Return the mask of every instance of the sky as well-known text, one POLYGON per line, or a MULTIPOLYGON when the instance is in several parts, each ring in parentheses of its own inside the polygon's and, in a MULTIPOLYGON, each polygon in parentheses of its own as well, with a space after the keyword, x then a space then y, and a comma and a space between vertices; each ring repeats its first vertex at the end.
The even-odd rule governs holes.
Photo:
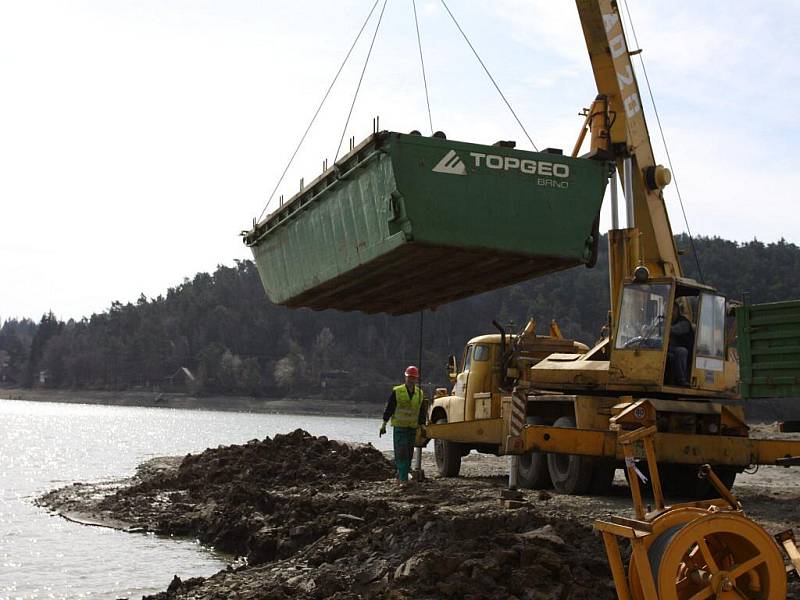
MULTIPOLYGON (((261 214, 272 192, 288 198, 321 172, 323 160, 333 161, 341 136, 359 141, 371 133, 373 118, 379 116, 381 129, 430 132, 412 4, 406 0, 388 1, 347 129, 345 124, 382 5, 381 0, 282 183, 281 175, 375 0, 295 1, 251 0, 0 0, 0 318, 39 318, 50 309, 59 319, 79 319, 107 309, 113 301, 134 302, 142 294, 151 299, 201 272, 251 256, 239 235, 261 214)), ((691 232, 741 241, 800 241, 800 213, 795 206, 795 147, 800 127, 794 111, 800 104, 800 4, 795 1, 628 0, 691 232)), ((572 148, 581 124, 578 112, 591 103, 596 91, 575 5, 569 0, 451 0, 447 3, 538 147, 572 148)), ((444 131, 450 139, 484 143, 513 138, 523 150, 532 148, 438 0, 416 0, 434 129, 444 131)), ((674 232, 686 231, 674 184, 665 193, 674 232)), ((648 99, 648 123, 658 162, 668 162, 648 99)), ((600 228, 610 227, 607 202, 600 228)), ((637 60, 640 87, 646 85, 637 60)))

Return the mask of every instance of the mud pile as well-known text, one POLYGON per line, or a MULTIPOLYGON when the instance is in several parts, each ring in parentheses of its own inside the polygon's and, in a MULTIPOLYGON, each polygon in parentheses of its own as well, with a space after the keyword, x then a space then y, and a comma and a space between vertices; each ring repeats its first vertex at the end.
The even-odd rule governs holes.
MULTIPOLYGON (((219 549, 247 558, 244 564, 207 578, 173 579, 166 590, 149 598, 153 600, 201 599, 288 599, 425 598, 561 600, 615 599, 600 539, 585 525, 547 515, 546 506, 556 500, 545 493, 524 507, 510 511, 500 504, 498 481, 475 479, 433 479, 402 487, 396 485, 392 464, 373 446, 351 446, 299 431, 237 446, 219 447, 175 461, 157 459, 143 465, 132 485, 115 489, 93 504, 77 500, 72 506, 102 518, 127 524, 135 530, 194 537, 219 549)), ((87 486, 84 498, 97 498, 96 492, 87 486)))
POLYGON ((340 600, 380 598, 393 599, 429 598, 563 600, 616 599, 600 539, 588 527, 566 521, 556 521, 542 516, 531 506, 509 511, 499 504, 496 487, 485 482, 433 480, 402 490, 387 482, 336 495, 336 501, 352 502, 355 495, 381 508, 378 515, 367 515, 362 518, 332 510, 335 526, 319 539, 299 549, 287 559, 221 572, 207 579, 173 580, 168 591, 152 596, 151 600, 235 598, 314 599, 334 598, 340 600))
POLYGON ((208 450, 198 455, 186 455, 176 470, 165 469, 143 476, 140 483, 120 490, 101 501, 98 510, 144 530, 169 535, 192 536, 223 551, 245 557, 251 565, 288 556, 299 548, 327 533, 335 524, 337 511, 365 519, 380 511, 381 507, 357 498, 336 500, 337 510, 332 514, 331 499, 320 493, 347 490, 362 482, 384 480, 392 476, 392 464, 373 446, 352 446, 309 434, 299 429, 289 434, 208 450))
MULTIPOLYGON (((173 579, 168 588, 149 600, 364 599, 402 600, 420 598, 550 600, 612 600, 616 597, 601 538, 590 528, 596 518, 631 510, 628 488, 618 486, 605 498, 554 496, 544 491, 525 490, 523 506, 511 510, 500 505, 499 492, 506 486, 506 460, 474 455, 465 457, 460 479, 433 478, 402 488, 395 484, 392 464, 372 446, 351 446, 299 431, 237 446, 221 447, 179 459, 161 458, 144 463, 128 483, 77 484, 48 493, 40 502, 63 513, 74 513, 87 522, 103 523, 128 530, 190 536, 247 560, 207 578, 173 579)), ((796 517, 797 495, 789 489, 778 492, 772 477, 785 476, 784 470, 765 470, 760 476, 768 485, 741 488, 745 502, 772 531, 788 528, 796 517)), ((800 598, 800 584, 792 581, 788 598, 800 598)), ((432 455, 425 453, 422 463, 430 473, 434 470, 432 455)))

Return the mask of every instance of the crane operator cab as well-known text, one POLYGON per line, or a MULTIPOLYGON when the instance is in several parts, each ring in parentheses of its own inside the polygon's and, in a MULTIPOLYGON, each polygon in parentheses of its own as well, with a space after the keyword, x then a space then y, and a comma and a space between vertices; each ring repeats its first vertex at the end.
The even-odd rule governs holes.
POLYGON ((618 324, 611 343, 609 383, 648 385, 716 392, 735 391, 738 366, 736 362, 728 359, 726 344, 726 300, 713 289, 688 279, 668 277, 650 279, 643 282, 632 280, 623 284, 619 306, 618 324))

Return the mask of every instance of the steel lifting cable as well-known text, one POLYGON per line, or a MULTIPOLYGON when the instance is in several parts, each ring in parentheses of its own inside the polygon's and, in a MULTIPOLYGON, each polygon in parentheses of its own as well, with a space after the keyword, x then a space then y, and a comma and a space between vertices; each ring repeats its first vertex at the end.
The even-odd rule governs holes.
POLYGON ((269 197, 257 220, 260 221, 270 204, 277 190, 281 184, 286 174, 317 117, 348 60, 360 38, 366 26, 370 20, 379 0, 375 0, 354 41, 347 53, 322 99, 311 120, 289 160, 276 185, 269 197))
MULTIPOLYGON (((687 231, 697 267, 699 276, 701 283, 705 283, 703 274, 698 255, 687 217, 674 168, 672 164, 671 159, 659 114, 651 86, 642 55, 642 53, 638 53, 650 99, 653 108, 663 145, 676 190, 687 231)), ((637 48, 640 48, 636 34, 635 29, 628 5, 627 0, 623 0, 634 42, 637 48)))
POLYGON ((420 310, 419 314, 420 318, 419 325, 419 336, 418 367, 420 374, 420 387, 422 384, 422 380, 423 346, 423 337, 424 329, 423 325, 424 319, 424 310, 420 310))
POLYGON ((382 8, 364 64, 348 114, 342 133, 339 144, 336 151, 333 162, 335 163, 338 157, 341 147, 357 98, 366 70, 382 20, 388 0, 384 0, 382 8))
POLYGON ((416 6, 416 0, 412 0, 413 9, 415 22, 421 66, 426 100, 431 135, 433 135, 434 131, 432 122, 432 118, 426 74, 419 25, 416 6))
POLYGON ((440 0, 456 26, 491 81, 515 119, 529 141, 534 150, 538 152, 538 149, 520 120, 484 63, 456 19, 444 0, 440 0))

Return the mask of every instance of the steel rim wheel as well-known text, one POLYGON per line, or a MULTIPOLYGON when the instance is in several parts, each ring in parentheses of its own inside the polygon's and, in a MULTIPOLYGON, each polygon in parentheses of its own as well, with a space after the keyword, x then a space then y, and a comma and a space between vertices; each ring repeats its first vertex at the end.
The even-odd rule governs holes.
POLYGON ((786 576, 783 558, 774 541, 761 527, 738 513, 715 513, 665 530, 650 547, 649 556, 660 600, 702 600, 709 599, 736 600, 782 600, 786 598, 786 576))

